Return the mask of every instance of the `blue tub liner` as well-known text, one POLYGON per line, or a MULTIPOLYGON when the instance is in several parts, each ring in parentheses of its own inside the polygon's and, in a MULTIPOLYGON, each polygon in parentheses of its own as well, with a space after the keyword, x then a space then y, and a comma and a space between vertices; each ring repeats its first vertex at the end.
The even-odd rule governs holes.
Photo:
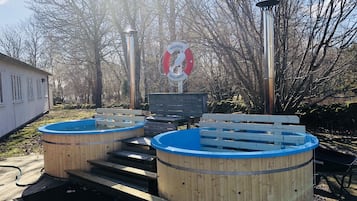
POLYGON ((86 119, 84 120, 79 120, 67 121, 49 124, 38 128, 39 131, 46 134, 62 134, 66 135, 91 134, 102 134, 116 132, 120 132, 133 130, 144 127, 144 122, 142 122, 138 123, 133 126, 131 125, 127 127, 114 128, 106 129, 97 129, 96 124, 96 120, 94 119, 86 119))
POLYGON ((195 157, 210 158, 229 158, 234 159, 257 158, 264 158, 281 157, 286 156, 293 155, 305 152, 315 149, 319 143, 318 139, 314 136, 308 133, 287 133, 290 135, 305 135, 305 143, 301 145, 296 146, 277 150, 261 151, 229 151, 225 152, 221 151, 209 151, 201 150, 200 139, 200 128, 186 130, 172 131, 160 134, 154 137, 151 142, 152 146, 156 149, 165 152, 175 154, 195 157))

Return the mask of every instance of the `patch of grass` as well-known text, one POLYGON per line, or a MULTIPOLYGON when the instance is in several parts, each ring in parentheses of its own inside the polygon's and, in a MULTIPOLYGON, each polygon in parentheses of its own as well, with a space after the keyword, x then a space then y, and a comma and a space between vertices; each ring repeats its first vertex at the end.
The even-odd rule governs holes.
POLYGON ((55 108, 37 120, 27 125, 23 128, 9 135, 5 138, 0 140, 0 158, 4 158, 16 156, 26 155, 32 153, 42 153, 41 134, 37 129, 42 126, 48 124, 57 122, 70 120, 90 118, 94 115, 95 111, 94 109, 73 109, 69 110, 67 109, 55 108))

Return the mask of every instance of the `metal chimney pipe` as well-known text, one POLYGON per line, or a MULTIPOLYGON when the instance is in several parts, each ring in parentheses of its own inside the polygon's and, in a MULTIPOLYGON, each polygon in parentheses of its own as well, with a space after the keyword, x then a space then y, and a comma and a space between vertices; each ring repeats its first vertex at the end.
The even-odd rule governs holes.
POLYGON ((269 0, 265 1, 257 2, 256 6, 260 7, 263 11, 264 38, 264 55, 263 59, 264 71, 263 77, 264 83, 264 100, 265 104, 264 111, 265 114, 272 114, 274 111, 274 100, 275 90, 274 92, 275 86, 275 79, 274 74, 275 76, 274 61, 274 20, 273 15, 272 8, 280 2, 277 0, 269 0))
POLYGON ((124 33, 126 34, 127 50, 127 65, 129 66, 130 82, 130 104, 129 108, 131 109, 135 109, 135 96, 136 92, 135 85, 136 82, 135 77, 136 72, 135 71, 136 66, 135 63, 136 58, 135 49, 135 42, 134 38, 137 31, 134 29, 129 25, 125 30, 124 33))

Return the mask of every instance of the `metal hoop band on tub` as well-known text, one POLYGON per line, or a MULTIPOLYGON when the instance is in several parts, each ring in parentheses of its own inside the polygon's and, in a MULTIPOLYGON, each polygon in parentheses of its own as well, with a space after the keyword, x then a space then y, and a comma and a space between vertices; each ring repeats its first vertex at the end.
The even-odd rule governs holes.
POLYGON ((242 175, 244 176, 249 175, 253 175, 270 174, 275 173, 284 172, 301 168, 309 164, 313 161, 313 158, 303 163, 294 166, 283 168, 273 169, 269 170, 251 171, 243 171, 245 172, 237 171, 228 171, 208 170, 196 169, 185 167, 180 166, 172 164, 171 164, 162 160, 159 158, 157 158, 158 161, 164 165, 179 170, 192 172, 202 174, 221 175, 242 175))

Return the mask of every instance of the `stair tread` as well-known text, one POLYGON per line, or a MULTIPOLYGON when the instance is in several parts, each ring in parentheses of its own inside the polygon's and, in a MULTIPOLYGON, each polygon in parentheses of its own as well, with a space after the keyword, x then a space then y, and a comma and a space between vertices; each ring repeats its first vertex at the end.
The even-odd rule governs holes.
POLYGON ((150 161, 150 162, 155 160, 156 158, 156 156, 148 154, 136 152, 122 150, 120 151, 114 152, 110 152, 111 155, 125 157, 135 159, 141 160, 150 161))
MULTIPOLYGON (((112 172, 101 168, 95 167, 96 168, 91 168, 91 169, 88 173, 92 174, 93 175, 98 176, 102 178, 107 179, 116 183, 122 184, 145 192, 149 193, 149 187, 148 182, 145 182, 144 179, 133 178, 133 177, 128 174, 126 175, 122 175, 115 172, 112 172)), ((156 195, 158 194, 153 194, 156 195)))
POLYGON ((81 170, 66 170, 67 173, 71 176, 73 176, 81 178, 81 179, 96 183, 111 189, 115 190, 137 197, 141 199, 153 201, 165 201, 165 199, 152 195, 148 193, 129 186, 122 184, 117 183, 108 179, 103 178, 83 171, 81 170))
POLYGON ((109 162, 108 161, 98 160, 89 160, 91 161, 87 161, 91 164, 109 168, 114 169, 120 171, 127 172, 129 173, 138 175, 152 179, 156 179, 157 178, 157 174, 153 172, 137 168, 118 164, 109 162))
POLYGON ((136 138, 132 138, 122 141, 129 144, 142 145, 147 146, 151 146, 151 139, 153 138, 149 137, 134 137, 136 138))

